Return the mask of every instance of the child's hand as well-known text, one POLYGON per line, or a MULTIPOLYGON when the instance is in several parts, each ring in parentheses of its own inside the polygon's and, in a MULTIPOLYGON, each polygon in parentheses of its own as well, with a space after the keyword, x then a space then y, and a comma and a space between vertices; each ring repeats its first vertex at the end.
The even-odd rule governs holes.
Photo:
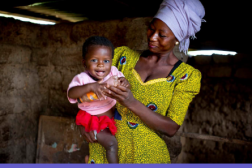
POLYGON ((91 83, 90 85, 91 89, 91 91, 95 93, 99 101, 100 100, 105 100, 106 98, 107 97, 103 94, 102 90, 106 85, 107 84, 96 82, 95 83, 91 83))
POLYGON ((112 86, 117 86, 118 84, 118 77, 116 76, 111 76, 107 81, 106 79, 106 83, 105 81, 107 87, 112 86))
POLYGON ((81 126, 83 125, 78 125, 78 127, 82 136, 87 142, 92 143, 97 142, 97 139, 95 139, 94 131, 87 132, 85 131, 85 127, 81 126))
POLYGON ((125 77, 121 77, 118 79, 118 83, 123 86, 129 88, 130 88, 130 84, 129 83, 126 79, 125 77))

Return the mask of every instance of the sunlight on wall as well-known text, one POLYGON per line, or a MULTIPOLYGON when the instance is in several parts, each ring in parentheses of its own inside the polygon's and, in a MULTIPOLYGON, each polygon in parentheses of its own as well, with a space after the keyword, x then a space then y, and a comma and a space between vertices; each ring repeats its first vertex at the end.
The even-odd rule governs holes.
POLYGON ((15 16, 14 15, 0 14, 0 17, 12 18, 26 22, 29 22, 37 24, 48 25, 55 25, 55 23, 53 22, 45 21, 41 20, 31 19, 23 17, 15 16))
POLYGON ((236 55, 237 53, 233 51, 229 51, 215 50, 197 50, 193 51, 188 51, 188 55, 190 56, 194 56, 201 55, 210 56, 214 54, 219 55, 236 55))

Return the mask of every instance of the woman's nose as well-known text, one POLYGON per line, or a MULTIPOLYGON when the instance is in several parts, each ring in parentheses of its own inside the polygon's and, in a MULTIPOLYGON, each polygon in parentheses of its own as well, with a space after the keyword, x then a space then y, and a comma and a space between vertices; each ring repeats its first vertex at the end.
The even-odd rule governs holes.
POLYGON ((156 32, 152 32, 149 37, 149 40, 152 41, 156 41, 157 39, 157 33, 156 32))

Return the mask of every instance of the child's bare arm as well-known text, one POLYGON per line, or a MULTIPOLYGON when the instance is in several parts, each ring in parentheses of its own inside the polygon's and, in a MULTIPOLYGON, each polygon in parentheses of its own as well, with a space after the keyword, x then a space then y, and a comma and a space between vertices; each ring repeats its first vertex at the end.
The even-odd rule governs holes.
POLYGON ((101 91, 101 87, 104 87, 103 84, 100 84, 97 82, 93 83, 90 83, 85 85, 72 87, 73 88, 69 89, 68 93, 68 97, 74 99, 81 98, 87 94, 89 92, 93 92, 97 95, 98 99, 103 99, 104 97, 101 91))

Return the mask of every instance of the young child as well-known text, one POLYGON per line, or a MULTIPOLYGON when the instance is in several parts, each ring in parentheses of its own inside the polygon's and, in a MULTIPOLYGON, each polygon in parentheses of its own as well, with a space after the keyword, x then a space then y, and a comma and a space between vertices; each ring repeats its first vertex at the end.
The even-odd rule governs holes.
POLYGON ((124 77, 124 76, 116 67, 112 66, 112 59, 114 55, 114 49, 113 45, 107 38, 98 36, 92 36, 85 41, 83 45, 83 63, 85 71, 75 76, 69 85, 68 90, 68 98, 71 103, 78 103, 79 111, 76 117, 76 125, 84 125, 86 132, 94 131, 98 142, 106 149, 106 156, 109 163, 118 163, 118 150, 117 142, 115 137, 116 129, 114 118, 114 107, 116 103, 116 100, 103 96, 102 89, 108 85, 116 85, 118 84, 126 86, 124 87, 129 87, 129 83, 124 77))

